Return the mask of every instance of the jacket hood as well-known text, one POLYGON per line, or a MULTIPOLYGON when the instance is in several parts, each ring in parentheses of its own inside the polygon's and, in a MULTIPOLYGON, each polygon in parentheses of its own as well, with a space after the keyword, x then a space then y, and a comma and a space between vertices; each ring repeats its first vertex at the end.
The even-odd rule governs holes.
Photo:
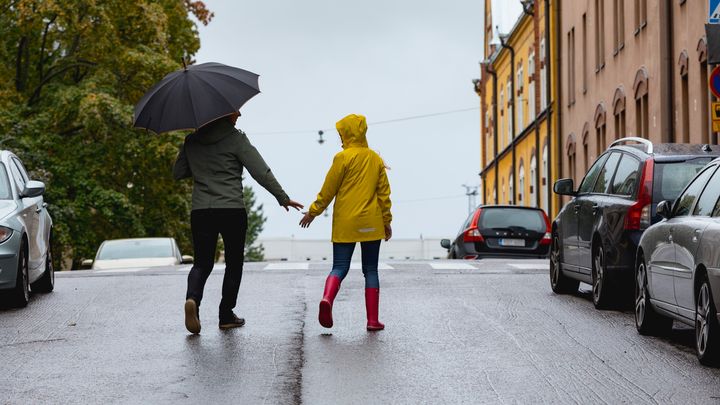
POLYGON ((232 123, 225 117, 223 117, 208 124, 200 128, 191 135, 192 139, 197 142, 203 144, 213 144, 218 142, 233 133, 236 129, 232 123))
POLYGON ((368 147, 366 137, 367 127, 366 118, 362 115, 350 114, 336 123, 336 128, 341 137, 343 150, 351 147, 368 147))

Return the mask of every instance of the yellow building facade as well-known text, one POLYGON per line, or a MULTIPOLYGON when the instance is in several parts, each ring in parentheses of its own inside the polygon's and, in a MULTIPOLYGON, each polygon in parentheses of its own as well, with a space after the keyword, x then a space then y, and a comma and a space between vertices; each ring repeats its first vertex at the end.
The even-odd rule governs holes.
POLYGON ((494 35, 491 0, 485 0, 485 59, 481 65, 481 79, 476 82, 475 89, 481 100, 481 191, 483 204, 511 204, 543 208, 551 218, 559 211, 558 202, 551 189, 558 172, 553 162, 558 162, 558 139, 553 136, 557 122, 553 122, 553 103, 555 92, 551 59, 554 37, 552 30, 554 1, 540 0, 522 2, 524 11, 508 34, 494 35))

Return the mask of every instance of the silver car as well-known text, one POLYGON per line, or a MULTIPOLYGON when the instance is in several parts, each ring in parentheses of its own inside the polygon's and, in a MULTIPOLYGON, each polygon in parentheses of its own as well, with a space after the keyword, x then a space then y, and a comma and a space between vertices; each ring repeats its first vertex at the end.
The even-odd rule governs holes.
POLYGON ((635 277, 635 309, 636 327, 641 334, 658 334, 671 329, 673 319, 694 327, 697 356, 702 364, 716 365, 720 359, 720 321, 715 299, 720 299, 720 200, 720 159, 715 159, 701 170, 690 182, 674 202, 663 201, 658 204, 657 211, 664 219, 647 229, 641 238, 637 253, 635 277))
POLYGON ((26 171, 19 158, 9 151, 0 151, 0 298, 15 307, 23 307, 28 304, 30 288, 34 292, 51 292, 54 287, 54 274, 50 246, 52 220, 48 212, 43 197, 45 186, 42 182, 30 180, 26 171))
POLYGON ((105 270, 167 266, 193 263, 193 256, 182 255, 175 239, 167 237, 156 237, 154 238, 139 238, 106 240, 100 246, 94 260, 87 259, 82 262, 83 268, 90 268, 94 270, 105 270))

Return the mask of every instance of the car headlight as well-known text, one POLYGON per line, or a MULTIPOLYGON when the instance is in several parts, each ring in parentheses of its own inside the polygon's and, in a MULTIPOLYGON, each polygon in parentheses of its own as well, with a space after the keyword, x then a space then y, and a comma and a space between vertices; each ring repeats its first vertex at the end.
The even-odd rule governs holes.
POLYGON ((6 241, 12 236, 13 232, 14 231, 10 228, 2 226, 0 226, 0 243, 2 243, 6 241))

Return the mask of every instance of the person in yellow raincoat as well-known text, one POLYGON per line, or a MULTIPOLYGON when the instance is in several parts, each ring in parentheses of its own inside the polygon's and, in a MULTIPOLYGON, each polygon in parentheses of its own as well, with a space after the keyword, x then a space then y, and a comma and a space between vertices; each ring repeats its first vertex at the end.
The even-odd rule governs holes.
POLYGON ((319 306, 319 323, 328 329, 333 326, 332 313, 332 306, 342 281, 349 271, 351 258, 357 242, 361 242, 362 256, 362 269, 365 279, 365 297, 367 316, 367 331, 384 330, 384 325, 378 321, 379 299, 378 259, 381 240, 387 241, 392 237, 390 187, 386 172, 386 167, 381 157, 369 147, 366 139, 367 125, 365 116, 352 114, 337 122, 336 126, 342 141, 343 151, 336 154, 321 190, 300 223, 303 228, 308 227, 315 217, 321 214, 334 198, 332 234, 333 250, 333 266, 325 284, 324 294, 319 306))

